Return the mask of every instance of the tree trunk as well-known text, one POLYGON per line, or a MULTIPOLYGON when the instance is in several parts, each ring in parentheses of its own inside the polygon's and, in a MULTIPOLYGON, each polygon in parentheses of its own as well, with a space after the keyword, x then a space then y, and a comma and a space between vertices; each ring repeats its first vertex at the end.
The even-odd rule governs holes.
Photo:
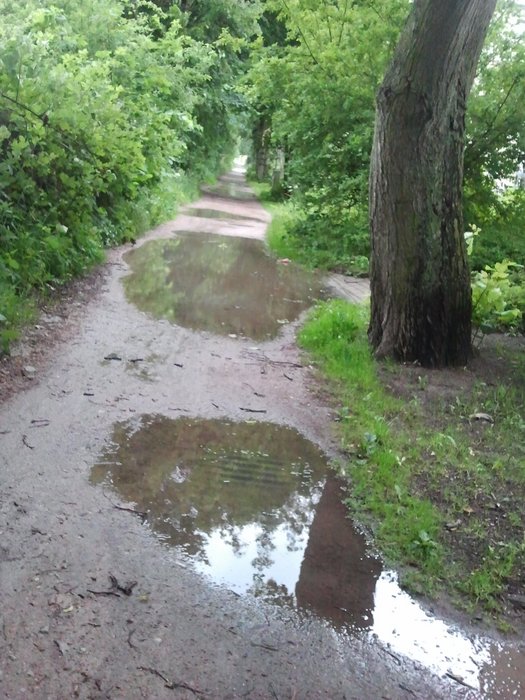
POLYGON ((490 19, 497 0, 415 0, 412 11, 378 95, 370 183, 370 221, 372 242, 371 273, 372 306, 369 339, 378 357, 390 356, 402 361, 417 361, 426 366, 436 367, 466 363, 471 350, 471 300, 470 277, 463 235, 462 191, 464 139, 466 102, 490 19))
POLYGON ((253 144, 255 159, 255 168, 257 181, 262 182, 267 178, 268 174, 269 144, 271 134, 271 130, 269 122, 265 117, 260 117, 253 130, 253 144))

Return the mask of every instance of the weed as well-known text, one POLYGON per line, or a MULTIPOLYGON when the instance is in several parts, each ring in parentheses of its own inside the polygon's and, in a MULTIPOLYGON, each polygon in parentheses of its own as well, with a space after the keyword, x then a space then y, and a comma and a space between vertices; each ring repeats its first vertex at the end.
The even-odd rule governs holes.
POLYGON ((522 544, 500 542, 494 545, 489 545, 481 565, 471 572, 461 584, 461 588, 478 602, 484 603, 490 609, 497 608, 497 599, 503 591, 506 582, 512 574, 519 559, 523 559, 525 554, 525 540, 522 544))

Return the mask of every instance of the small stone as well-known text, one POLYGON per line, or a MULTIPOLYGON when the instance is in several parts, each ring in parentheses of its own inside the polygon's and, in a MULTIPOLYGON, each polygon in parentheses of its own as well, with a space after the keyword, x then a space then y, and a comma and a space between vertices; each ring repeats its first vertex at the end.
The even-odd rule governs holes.
POLYGON ((30 365, 25 365, 22 369, 22 374, 29 379, 33 379, 34 378, 36 374, 36 368, 30 365))

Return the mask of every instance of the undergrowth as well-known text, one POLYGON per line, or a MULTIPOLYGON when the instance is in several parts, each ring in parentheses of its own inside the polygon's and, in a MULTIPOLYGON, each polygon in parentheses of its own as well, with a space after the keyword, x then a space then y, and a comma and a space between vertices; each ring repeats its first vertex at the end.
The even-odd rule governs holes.
POLYGON ((442 589, 471 607, 499 613, 505 605, 505 596, 521 587, 525 568, 524 520, 522 505, 525 488, 525 422, 523 418, 525 367, 515 357, 510 375, 522 377, 521 389, 480 383, 441 401, 427 400, 427 392, 437 373, 414 374, 414 369, 376 363, 370 352, 366 336, 369 308, 334 300, 317 305, 299 336, 299 344, 313 356, 324 374, 332 380, 333 392, 338 403, 341 447, 347 461, 341 466, 350 484, 347 504, 352 514, 369 527, 388 564, 401 567, 403 583, 409 588, 431 596, 442 589), (399 379, 408 393, 397 396, 385 386, 390 380, 399 379))
POLYGON ((272 252, 280 257, 288 257, 308 268, 328 269, 362 277, 368 273, 368 237, 362 233, 362 226, 355 226, 357 234, 351 235, 352 224, 345 225, 344 230, 337 230, 331 224, 312 218, 295 199, 273 198, 269 184, 250 181, 250 185, 254 190, 265 207, 273 216, 267 232, 267 241, 272 252))
POLYGON ((150 228, 174 215, 179 204, 193 199, 198 191, 196 183, 189 178, 183 177, 175 182, 166 182, 148 193, 144 192, 136 202, 128 202, 121 212, 121 220, 127 223, 120 228, 101 221, 98 227, 92 223, 87 232, 83 232, 72 238, 53 236, 41 239, 31 231, 26 231, 24 237, 18 234, 10 243, 9 247, 0 257, 0 354, 9 352, 9 345, 19 337, 20 329, 34 318, 36 300, 47 296, 60 286, 77 276, 81 275, 103 260, 105 248, 137 237, 150 228))

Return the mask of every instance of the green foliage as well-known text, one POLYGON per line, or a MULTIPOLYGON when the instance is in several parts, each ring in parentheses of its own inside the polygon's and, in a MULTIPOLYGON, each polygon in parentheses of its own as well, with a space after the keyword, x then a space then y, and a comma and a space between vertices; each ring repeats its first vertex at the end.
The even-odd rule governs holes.
POLYGON ((328 245, 320 237, 312 222, 308 222, 307 216, 296 199, 277 202, 273 200, 269 184, 251 181, 251 185, 256 192, 266 208, 273 215, 266 234, 268 245, 275 255, 292 259, 308 268, 335 269, 340 269, 357 276, 367 276, 369 263, 368 258, 365 254, 355 254, 355 247, 349 246, 350 237, 345 237, 339 240, 338 245, 328 245), (303 236, 301 231, 307 231, 303 236))
MULTIPOLYGON (((374 121, 375 95, 410 5, 404 0, 365 3, 338 1, 313 3, 303 0, 267 1, 263 18, 263 37, 254 45, 252 66, 245 89, 252 110, 255 156, 265 151, 269 165, 267 176, 272 176, 272 152, 277 146, 286 149, 285 190, 302 212, 289 229, 290 244, 300 259, 309 259, 316 265, 353 271, 352 263, 369 255, 367 208, 369 158, 374 121)), ((479 73, 469 99, 465 169, 465 215, 469 226, 477 225, 484 231, 471 262, 476 270, 506 258, 519 261, 525 259, 525 238, 521 230, 525 212, 522 193, 501 193, 501 181, 511 178, 525 155, 523 105, 525 98, 525 45, 522 26, 523 8, 513 0, 500 1, 480 60, 479 73)))
POLYGON ((525 132, 523 128, 523 106, 525 99, 525 48, 523 25, 525 15, 523 5, 512 0, 501 0, 498 4, 481 57, 476 80, 469 98, 467 114, 467 141, 465 155, 465 178, 464 187, 465 215, 468 226, 477 225, 483 230, 471 260, 472 267, 477 270, 505 259, 521 261, 525 260, 525 238, 523 234, 523 222, 525 218, 525 192, 512 187, 502 191, 502 182, 511 184, 519 163, 525 161, 525 132))
POLYGON ((254 60, 245 91, 252 107, 254 128, 264 122, 269 136, 265 148, 280 146, 286 151, 285 189, 304 213, 289 231, 294 247, 319 266, 347 269, 355 256, 368 256, 367 196, 369 157, 373 135, 375 94, 396 40, 399 29, 408 10, 406 0, 391 0, 380 5, 342 2, 307 3, 302 0, 291 0, 286 3, 270 2, 265 5, 274 13, 266 46, 261 42, 254 50, 254 60), (284 26, 287 33, 285 40, 279 30, 284 26))
POLYGON ((492 266, 486 266, 484 270, 475 272, 473 276, 472 286, 473 302, 473 324, 484 332, 497 330, 503 328, 510 328, 519 326, 525 309, 525 277, 521 276, 521 281, 515 281, 512 276, 512 269, 523 269, 523 267, 508 260, 504 260, 492 266))
POLYGON ((497 609, 497 599, 504 591, 508 580, 517 568, 523 569, 525 562, 525 541, 521 543, 507 543, 501 542, 489 545, 479 567, 469 574, 461 585, 462 590, 470 596, 477 602, 481 602, 490 609, 497 609))
POLYGON ((188 147, 188 153, 192 161, 199 164, 199 177, 204 179, 229 165, 237 147, 239 136, 244 127, 246 106, 244 98, 238 88, 239 77, 245 72, 249 41, 261 32, 257 20, 261 11, 258 0, 202 0, 198 2, 186 2, 182 0, 179 4, 185 12, 184 19, 186 32, 195 40, 212 49, 213 60, 207 72, 205 91, 205 99, 199 101, 195 114, 201 129, 194 132, 188 147))
POLYGON ((359 385, 367 384, 371 381, 370 372, 371 363, 369 349, 367 343, 356 342, 358 332, 362 329, 367 310, 363 307, 353 306, 341 300, 333 300, 326 303, 318 305, 311 314, 308 322, 301 331, 298 338, 300 345, 319 356, 329 358, 329 363, 326 368, 329 373, 337 376, 343 372, 348 377, 350 372, 359 385))
MULTIPOLYGON (((493 266, 486 265, 483 270, 474 271, 472 275, 472 318, 474 327, 481 333, 485 333, 500 330, 519 328, 522 324, 525 312, 525 276, 523 272, 523 266, 506 259, 500 262, 496 262, 493 266)), ((478 227, 473 226, 471 231, 465 233, 468 254, 471 258, 476 250, 481 231, 478 227)))
POLYGON ((469 98, 467 117, 467 144, 465 156, 465 177, 468 193, 469 206, 478 205, 483 208, 498 193, 493 186, 497 181, 514 176, 518 165, 525 158, 525 134, 523 130, 523 105, 525 98, 525 46, 523 40, 523 24, 525 13, 522 4, 512 0, 499 0, 478 66, 478 74, 469 98))
MULTIPOLYGON (((218 37, 201 39, 190 36, 188 16, 173 6, 164 11, 151 2, 123 0, 32 0, 19 4, 0 0, 0 193, 0 335, 6 347, 22 314, 23 301, 33 289, 43 289, 72 278, 102 259, 104 246, 126 241, 173 212, 176 203, 188 195, 192 181, 215 174, 234 147, 235 71, 228 66, 238 63, 238 47, 232 47, 219 18, 213 27, 218 37), (221 115, 212 120, 210 109, 221 115)), ((231 4, 240 23, 244 11, 238 3, 231 4)))
POLYGON ((379 380, 366 336, 369 313, 367 306, 350 304, 340 299, 317 305, 299 336, 299 343, 318 360, 324 372, 335 381, 338 387, 338 398, 346 408, 341 409, 342 445, 349 459, 345 469, 352 484, 352 494, 347 503, 373 525, 377 541, 383 552, 390 559, 417 562, 421 570, 431 573, 439 570, 442 548, 436 541, 441 517, 429 500, 412 493, 411 478, 412 463, 402 456, 405 446, 390 425, 396 415, 403 410, 402 403, 386 393, 379 380))
POLYGON ((470 196, 470 186, 467 182, 466 196, 467 200, 466 215, 472 226, 474 221, 482 232, 476 239, 476 243, 470 259, 472 269, 477 270, 483 269, 485 265, 493 265, 497 262, 506 259, 521 261, 525 261, 525 237, 524 233, 525 209, 525 190, 510 187, 503 192, 490 190, 490 198, 486 205, 479 204, 475 206, 473 200, 470 196))

